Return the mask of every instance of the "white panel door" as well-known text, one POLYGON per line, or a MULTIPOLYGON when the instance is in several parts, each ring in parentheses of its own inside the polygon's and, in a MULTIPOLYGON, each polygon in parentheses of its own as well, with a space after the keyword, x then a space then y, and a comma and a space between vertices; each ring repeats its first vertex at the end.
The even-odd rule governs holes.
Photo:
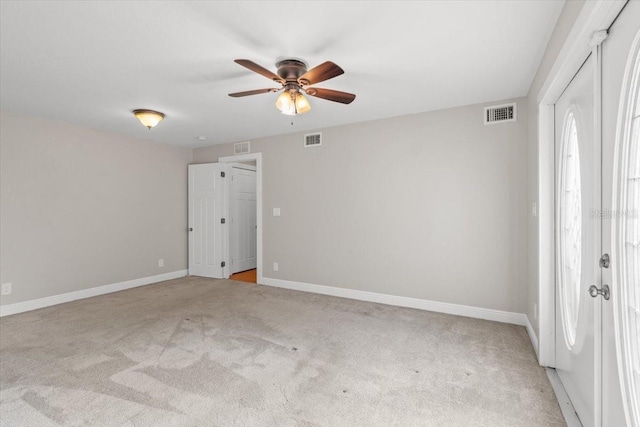
POLYGON ((599 283, 599 269, 601 222, 594 213, 601 209, 600 187, 601 183, 600 150, 594 127, 594 86, 595 62, 592 54, 586 61, 555 104, 556 189, 556 369, 584 427, 594 427, 596 418, 595 393, 596 379, 594 366, 596 362, 595 346, 597 337, 594 330, 595 299, 591 298, 588 291, 590 285, 599 283))
POLYGON ((222 177, 222 173, 227 173, 228 165, 214 163, 210 164, 188 165, 188 175, 189 257, 189 274, 191 275, 215 278, 225 278, 226 268, 224 266, 227 241, 227 225, 222 223, 222 219, 225 218, 226 203, 225 178, 222 177))
POLYGON ((611 298, 602 302, 602 425, 640 427, 640 333, 640 245, 640 222, 638 209, 640 205, 640 140, 632 141, 635 126, 635 138, 640 138, 640 105, 637 79, 635 89, 633 83, 634 66, 636 75, 640 75, 640 52, 640 1, 630 1, 625 7, 609 30, 609 36, 602 44, 602 117, 603 164, 603 251, 611 256, 610 267, 603 269, 603 283, 608 284, 611 291, 611 298), (626 329, 621 323, 623 316, 627 319, 626 329))
POLYGON ((231 221, 230 242, 231 264, 231 273, 257 268, 257 227, 256 204, 256 171, 234 166, 231 170, 232 179, 230 185, 230 217, 231 221))

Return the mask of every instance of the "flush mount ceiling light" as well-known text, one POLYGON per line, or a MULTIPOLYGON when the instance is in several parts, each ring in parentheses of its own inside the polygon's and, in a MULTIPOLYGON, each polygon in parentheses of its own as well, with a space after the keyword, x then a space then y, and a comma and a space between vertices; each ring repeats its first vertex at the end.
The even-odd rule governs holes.
POLYGON ((156 126, 159 122, 163 120, 165 116, 163 113, 152 110, 144 109, 137 109, 132 112, 144 126, 150 129, 156 126))
POLYGON ((302 92, 308 95, 339 103, 348 104, 352 102, 356 96, 350 93, 308 86, 336 77, 344 73, 344 70, 334 63, 329 61, 307 71, 307 63, 297 59, 287 59, 277 63, 277 75, 250 60, 238 59, 235 62, 282 85, 280 88, 271 88, 232 93, 228 96, 235 97, 241 97, 265 93, 277 92, 284 89, 283 93, 279 96, 276 102, 276 107, 284 114, 290 115, 303 114, 311 110, 309 102, 302 92))

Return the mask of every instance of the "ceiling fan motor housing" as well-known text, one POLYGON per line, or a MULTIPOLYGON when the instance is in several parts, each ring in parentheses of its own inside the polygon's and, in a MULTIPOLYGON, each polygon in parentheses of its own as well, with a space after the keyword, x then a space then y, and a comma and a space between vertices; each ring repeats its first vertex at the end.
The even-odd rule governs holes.
POLYGON ((307 72, 307 65, 303 62, 299 60, 293 59, 287 59, 277 63, 277 74, 288 83, 297 84, 300 77, 307 72))

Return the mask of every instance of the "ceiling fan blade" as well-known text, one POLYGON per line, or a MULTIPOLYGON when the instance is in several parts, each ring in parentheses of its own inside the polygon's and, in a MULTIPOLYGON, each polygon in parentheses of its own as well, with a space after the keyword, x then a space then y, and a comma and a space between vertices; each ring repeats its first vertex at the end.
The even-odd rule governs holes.
POLYGON ((269 88, 267 89, 261 89, 246 91, 233 93, 229 94, 229 96, 234 97, 241 97, 253 95, 266 93, 273 92, 277 92, 283 88, 269 88))
POLYGON ((308 95, 333 101, 345 104, 349 104, 356 98, 355 94, 348 93, 329 89, 317 88, 308 88, 304 90, 308 95))
POLYGON ((344 73, 344 70, 333 62, 328 61, 317 66, 303 74, 298 80, 302 85, 312 85, 338 76, 344 73))
POLYGON ((250 70, 262 75, 272 80, 280 83, 284 83, 283 79, 277 75, 263 67, 257 64, 252 61, 244 59, 236 59, 234 62, 247 68, 250 70))

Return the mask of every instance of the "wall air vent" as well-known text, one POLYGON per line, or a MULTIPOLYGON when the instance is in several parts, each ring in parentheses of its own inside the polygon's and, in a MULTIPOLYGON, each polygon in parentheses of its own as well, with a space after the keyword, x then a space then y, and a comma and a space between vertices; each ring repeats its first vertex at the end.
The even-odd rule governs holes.
POLYGON ((247 141, 243 142, 239 142, 234 144, 234 155, 251 153, 250 152, 250 141, 247 141))
POLYGON ((486 125, 507 122, 511 122, 516 121, 516 103, 509 103, 511 104, 506 104, 484 107, 484 124, 486 125))
POLYGON ((304 147, 313 147, 322 145, 322 134, 320 133, 315 133, 311 134, 308 134, 304 135, 304 147))

